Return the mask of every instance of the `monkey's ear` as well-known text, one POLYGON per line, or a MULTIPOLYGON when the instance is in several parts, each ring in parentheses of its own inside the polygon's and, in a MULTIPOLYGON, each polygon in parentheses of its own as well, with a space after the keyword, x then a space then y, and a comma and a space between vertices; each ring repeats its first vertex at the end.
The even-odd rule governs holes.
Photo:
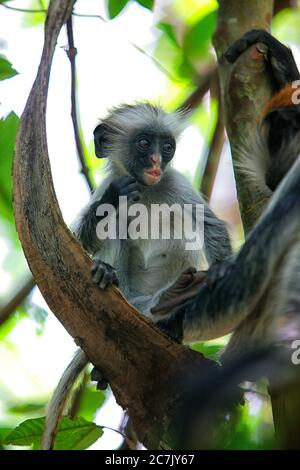
POLYGON ((103 123, 101 123, 95 128, 94 133, 94 139, 95 153, 98 158, 105 158, 108 156, 105 151, 105 145, 108 141, 108 130, 107 126, 103 123))

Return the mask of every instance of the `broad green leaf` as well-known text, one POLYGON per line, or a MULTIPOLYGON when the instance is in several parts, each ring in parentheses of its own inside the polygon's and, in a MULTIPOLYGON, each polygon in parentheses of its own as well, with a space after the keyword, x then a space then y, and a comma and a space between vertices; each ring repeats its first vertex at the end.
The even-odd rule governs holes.
POLYGON ((47 404, 46 402, 36 403, 32 403, 28 402, 28 403, 11 404, 8 409, 9 412, 15 414, 26 414, 30 413, 31 414, 44 412, 45 408, 47 404))
POLYGON ((107 7, 109 18, 112 19, 116 17, 125 7, 127 4, 129 0, 107 0, 107 7))
POLYGON ((15 113, 11 112, 5 119, 0 119, 0 210, 1 216, 7 219, 11 222, 13 222, 12 195, 12 178, 11 174, 12 170, 13 152, 18 127, 19 123, 19 119, 15 113))
POLYGON ((137 3, 146 8, 150 10, 152 10, 154 5, 154 0, 135 0, 137 3))
POLYGON ((219 5, 217 0, 172 0, 172 10, 174 11, 175 15, 179 17, 185 24, 190 25, 194 24, 209 13, 217 9, 219 5))
POLYGON ((167 23, 161 22, 157 24, 157 28, 164 32, 171 41, 178 47, 180 47, 179 46, 176 35, 173 25, 167 23))
POLYGON ((95 387, 92 388, 88 383, 84 390, 81 398, 80 403, 79 409, 77 414, 83 417, 88 420, 93 420, 97 411, 103 404, 105 400, 105 393, 101 391, 95 390, 95 387))
POLYGON ((183 44, 185 52, 188 56, 195 57, 201 57, 207 53, 208 45, 216 26, 216 21, 217 17, 216 10, 208 14, 202 18, 194 25, 191 28, 186 34, 184 40, 184 44, 183 44))
POLYGON ((4 80, 12 77, 18 74, 18 72, 14 69, 13 68, 11 63, 1 54, 0 55, 0 80, 4 80))
MULTIPOLYGON (((46 13, 42 12, 39 13, 37 12, 33 13, 24 13, 22 22, 22 26, 25 27, 34 27, 39 26, 44 24, 46 16, 46 13)), ((37 10, 41 10, 41 3, 37 0, 32 0, 29 5, 27 9, 37 10)), ((45 9, 49 8, 48 7, 49 1, 44 1, 45 9)))
POLYGON ((192 345, 192 349, 201 353, 206 357, 209 359, 214 360, 218 360, 221 352, 225 345, 221 344, 217 344, 201 343, 197 343, 192 345))
POLYGON ((12 432, 12 428, 6 427, 2 426, 4 427, 0 427, 0 444, 3 444, 4 441, 7 436, 8 435, 12 432))
MULTIPOLYGON (((83 450, 89 447, 101 437, 103 433, 103 431, 101 427, 80 417, 73 420, 69 418, 65 417, 61 420, 54 447, 54 450, 83 450)), ((28 446, 33 445, 34 449, 38 449, 40 444, 44 426, 45 418, 28 419, 22 423, 6 437, 3 443, 7 445, 28 446)))

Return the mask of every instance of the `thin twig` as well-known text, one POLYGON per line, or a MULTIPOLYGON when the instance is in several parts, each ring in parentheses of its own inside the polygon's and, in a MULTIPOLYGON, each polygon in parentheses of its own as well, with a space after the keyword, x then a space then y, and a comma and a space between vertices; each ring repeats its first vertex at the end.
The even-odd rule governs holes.
POLYGON ((204 172, 201 183, 201 189, 202 193, 206 196, 209 202, 211 197, 220 160, 221 155, 225 140, 224 123, 224 115, 222 107, 220 86, 218 74, 216 70, 211 80, 210 86, 211 88, 211 96, 216 97, 218 104, 218 116, 216 125, 213 136, 208 153, 206 162, 206 166, 204 172))
POLYGON ((198 106, 209 89, 211 80, 213 76, 216 72, 216 64, 209 69, 207 73, 203 75, 196 89, 192 93, 178 108, 178 110, 186 111, 190 111, 194 109, 198 106))
POLYGON ((35 281, 33 277, 30 277, 21 287, 14 295, 12 299, 4 306, 0 309, 0 325, 2 325, 9 317, 12 313, 14 313, 18 306, 20 306, 28 295, 29 295, 35 285, 35 281))
POLYGON ((1 3, 0 6, 1 6, 7 9, 14 11, 26 13, 47 13, 47 10, 45 9, 24 9, 7 5, 6 3, 1 3))
POLYGON ((74 45, 74 41, 72 21, 72 17, 71 15, 67 22, 67 30, 68 44, 67 55, 70 61, 71 69, 71 114, 73 126, 76 145, 79 161, 81 166, 80 171, 84 176, 90 191, 93 191, 93 185, 86 162, 82 143, 79 130, 77 105, 76 94, 76 58, 77 50, 74 45))
POLYGON ((131 439, 119 430, 106 426, 101 426, 101 424, 98 426, 100 426, 104 429, 107 429, 115 432, 119 434, 124 438, 128 445, 129 449, 134 450, 136 449, 135 444, 131 439))

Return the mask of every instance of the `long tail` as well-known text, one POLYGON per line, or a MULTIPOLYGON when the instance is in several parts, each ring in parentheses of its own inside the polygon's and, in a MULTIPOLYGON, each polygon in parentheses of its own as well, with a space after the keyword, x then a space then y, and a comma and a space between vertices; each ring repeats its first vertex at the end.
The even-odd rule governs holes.
POLYGON ((74 385, 79 375, 87 365, 89 361, 83 351, 79 349, 63 374, 60 380, 48 406, 44 431, 42 439, 42 444, 41 446, 42 450, 49 450, 53 448, 55 438, 59 423, 66 403, 69 397, 70 392, 74 385))

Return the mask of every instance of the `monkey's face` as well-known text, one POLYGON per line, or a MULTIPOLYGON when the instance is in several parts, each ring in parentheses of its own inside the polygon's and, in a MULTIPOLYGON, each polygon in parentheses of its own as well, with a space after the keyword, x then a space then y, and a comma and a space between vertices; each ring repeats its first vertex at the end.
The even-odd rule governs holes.
POLYGON ((166 167, 173 157, 175 152, 176 146, 175 140, 171 135, 158 133, 153 131, 142 131, 133 136, 129 143, 128 153, 125 159, 124 164, 127 171, 139 182, 145 185, 156 185, 161 179, 166 167))

